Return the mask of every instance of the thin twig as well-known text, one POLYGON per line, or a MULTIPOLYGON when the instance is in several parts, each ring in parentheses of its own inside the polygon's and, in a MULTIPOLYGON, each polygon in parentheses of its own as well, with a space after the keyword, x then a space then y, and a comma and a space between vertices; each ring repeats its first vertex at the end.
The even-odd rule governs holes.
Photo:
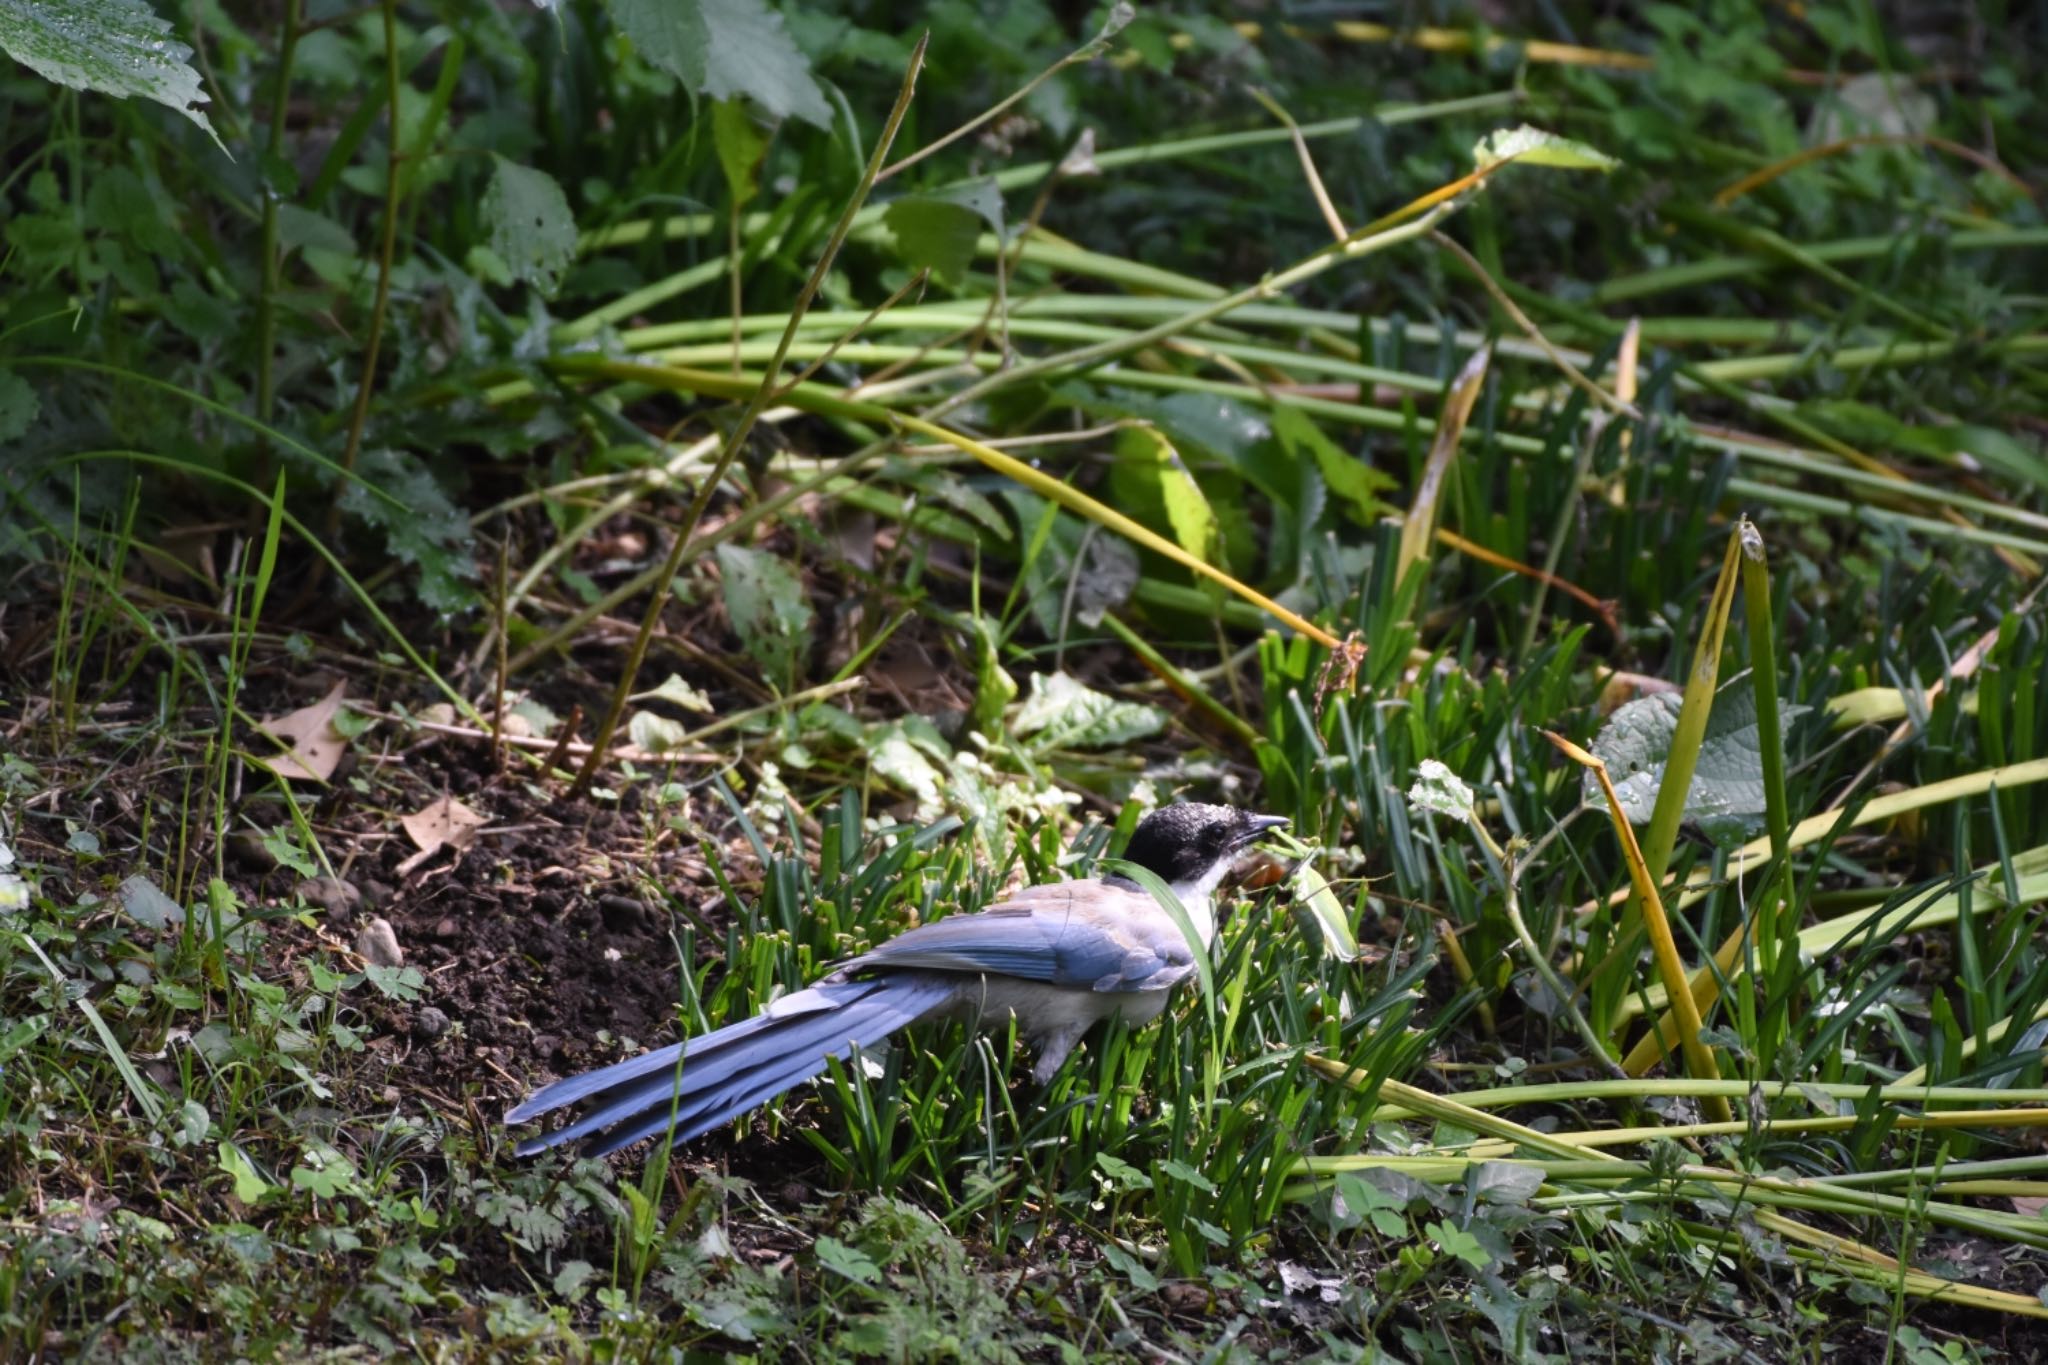
POLYGON ((1641 421, 1641 413, 1631 404, 1623 401, 1589 378, 1543 335, 1532 319, 1516 305, 1484 266, 1461 245, 1444 233, 1432 230, 1430 237, 1434 242, 1459 258, 1487 290, 1494 300, 1570 381, 1604 407, 1617 414, 1641 421))
MULTIPOLYGON (((390 100, 387 157, 387 192, 381 238, 377 283, 362 369, 341 464, 350 475, 355 470, 375 379, 388 301, 399 213, 401 157, 400 93, 401 85, 396 36, 396 0, 382 0, 386 72, 390 100)), ((341 504, 338 498, 330 508, 328 531, 330 539, 339 523, 341 504)))
POLYGON ((1246 91, 1288 129, 1306 180, 1334 240, 1341 241, 1349 234, 1327 190, 1313 160, 1307 141, 1294 119, 1264 91, 1255 86, 1247 86, 1246 91))
POLYGON ((805 316, 874 184, 908 110, 929 40, 928 31, 918 41, 895 103, 862 178, 790 312, 778 347, 712 470, 704 477, 679 527, 661 573, 655 579, 649 603, 605 715, 598 728, 590 756, 578 774, 571 796, 585 794, 604 760, 604 752, 614 734, 676 575, 680 572, 684 556, 712 496, 774 394, 782 366, 805 316))

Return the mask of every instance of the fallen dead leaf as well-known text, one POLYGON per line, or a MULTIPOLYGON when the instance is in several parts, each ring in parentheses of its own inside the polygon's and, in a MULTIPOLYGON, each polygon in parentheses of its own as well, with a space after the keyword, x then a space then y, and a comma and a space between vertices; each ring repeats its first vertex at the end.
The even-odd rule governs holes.
POLYGON ((443 848, 465 850, 473 844, 478 830, 487 823, 486 818, 453 797, 446 795, 417 812, 401 819, 401 825, 420 851, 404 860, 397 868, 399 876, 405 876, 443 848))
POLYGON ((277 718, 258 721, 258 728, 285 746, 286 752, 270 760, 273 769, 280 778, 325 782, 332 776, 347 748, 347 741, 331 724, 343 701, 344 684, 338 681, 320 701, 277 718))

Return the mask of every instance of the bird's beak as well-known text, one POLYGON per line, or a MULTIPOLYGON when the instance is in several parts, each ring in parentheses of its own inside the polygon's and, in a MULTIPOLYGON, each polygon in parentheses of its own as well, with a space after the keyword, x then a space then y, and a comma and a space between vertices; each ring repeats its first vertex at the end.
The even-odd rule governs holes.
POLYGON ((1259 814, 1245 816, 1243 827, 1236 842, 1238 847, 1245 847, 1254 842, 1268 830, 1286 826, 1291 822, 1287 817, 1259 814))

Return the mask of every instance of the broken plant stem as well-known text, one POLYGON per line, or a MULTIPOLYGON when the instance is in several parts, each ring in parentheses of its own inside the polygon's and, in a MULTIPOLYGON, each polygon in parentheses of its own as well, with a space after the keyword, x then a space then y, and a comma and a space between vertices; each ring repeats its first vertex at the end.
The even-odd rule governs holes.
POLYGON ((860 181, 790 312, 777 351, 761 377, 712 469, 705 475, 677 530, 668 558, 653 583, 649 603, 606 712, 594 736, 591 752, 572 787, 572 798, 580 798, 589 790, 620 720, 656 626, 694 534, 719 484, 774 395, 782 364, 808 310, 872 188, 907 113, 929 40, 929 33, 922 35, 912 53, 896 100, 860 181))

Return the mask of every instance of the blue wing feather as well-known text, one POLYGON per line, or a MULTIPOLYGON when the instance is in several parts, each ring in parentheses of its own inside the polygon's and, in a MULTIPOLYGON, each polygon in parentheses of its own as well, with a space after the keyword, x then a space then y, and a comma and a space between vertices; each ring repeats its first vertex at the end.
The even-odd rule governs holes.
POLYGON ((877 969, 927 969, 1004 975, 1076 989, 1145 991, 1172 987, 1192 970, 1193 960, 1182 934, 1149 896, 1092 881, 1027 887, 1009 901, 978 913, 953 915, 907 931, 843 966, 842 975, 855 975, 877 969))

